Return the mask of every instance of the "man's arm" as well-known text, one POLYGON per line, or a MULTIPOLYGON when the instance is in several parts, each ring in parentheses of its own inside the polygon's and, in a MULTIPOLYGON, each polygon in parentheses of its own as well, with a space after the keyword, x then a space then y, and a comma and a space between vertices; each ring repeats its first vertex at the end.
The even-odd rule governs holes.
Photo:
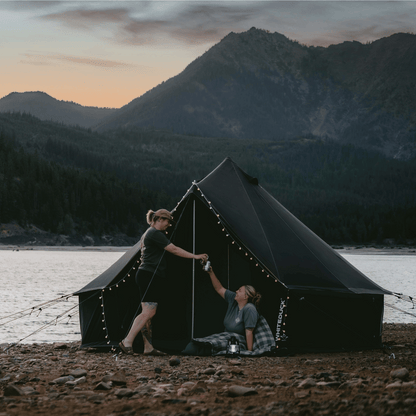
POLYGON ((208 255, 206 254, 194 254, 187 251, 171 243, 164 247, 166 251, 170 252, 170 253, 180 257, 185 258, 200 260, 204 260, 208 259, 208 255))

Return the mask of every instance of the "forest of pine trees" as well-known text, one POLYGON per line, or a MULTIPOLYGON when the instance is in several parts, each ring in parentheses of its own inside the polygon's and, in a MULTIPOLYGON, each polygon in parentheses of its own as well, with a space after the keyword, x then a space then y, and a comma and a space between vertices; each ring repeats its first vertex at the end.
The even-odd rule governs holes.
POLYGON ((0 133, 0 224, 15 222, 24 227, 32 224, 48 232, 70 235, 74 233, 95 235, 123 233, 136 239, 146 227, 145 216, 146 210, 164 207, 172 209, 181 198, 194 180, 201 179, 219 164, 228 155, 244 170, 259 179, 259 183, 283 205, 323 239, 332 244, 381 244, 390 238, 400 245, 416 241, 416 160, 402 161, 389 159, 377 152, 317 139, 311 136, 285 141, 214 139, 195 136, 183 136, 156 130, 116 131, 104 136, 82 129, 70 129, 61 125, 39 121, 31 116, 21 115, 7 118, 7 123, 15 123, 0 133), (44 134, 33 135, 30 131, 46 129, 44 134))

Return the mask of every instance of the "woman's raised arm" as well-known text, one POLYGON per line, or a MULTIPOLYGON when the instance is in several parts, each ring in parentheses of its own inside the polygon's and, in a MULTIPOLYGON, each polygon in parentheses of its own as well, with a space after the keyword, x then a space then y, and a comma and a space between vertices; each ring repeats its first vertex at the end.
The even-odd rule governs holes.
POLYGON ((222 297, 225 298, 225 292, 226 290, 222 285, 218 279, 213 271, 212 267, 209 268, 208 273, 211 279, 212 284, 217 293, 222 297))

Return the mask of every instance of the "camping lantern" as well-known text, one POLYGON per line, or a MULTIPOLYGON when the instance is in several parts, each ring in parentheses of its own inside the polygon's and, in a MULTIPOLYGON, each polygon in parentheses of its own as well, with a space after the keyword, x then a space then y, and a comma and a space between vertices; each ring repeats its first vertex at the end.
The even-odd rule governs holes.
POLYGON ((228 340, 227 349, 227 355, 232 355, 230 356, 237 355, 240 353, 240 347, 238 339, 234 336, 233 336, 228 340))

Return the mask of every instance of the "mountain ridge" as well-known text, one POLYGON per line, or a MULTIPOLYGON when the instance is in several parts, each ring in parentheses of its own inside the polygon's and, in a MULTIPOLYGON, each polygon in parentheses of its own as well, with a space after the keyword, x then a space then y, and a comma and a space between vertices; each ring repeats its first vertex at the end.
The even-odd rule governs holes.
POLYGON ((246 32, 238 33, 231 32, 215 45, 188 65, 182 72, 158 85, 119 109, 107 109, 81 106, 75 103, 59 101, 41 92, 13 93, 0 99, 0 111, 14 111, 27 112, 43 120, 51 120, 93 129, 102 132, 117 129, 148 128, 166 130, 178 134, 245 139, 288 140, 310 134, 325 140, 330 139, 345 144, 352 144, 379 151, 390 157, 408 160, 416 155, 416 75, 413 70, 416 66, 416 38, 413 34, 399 33, 365 44, 355 41, 349 41, 324 47, 306 46, 279 33, 271 33, 261 29, 252 28, 246 32), (18 107, 6 106, 6 101, 37 97, 34 104, 18 107))
POLYGON ((345 143, 353 143, 380 150, 391 157, 408 158, 416 154, 415 140, 416 134, 416 77, 412 70, 416 61, 416 48, 415 35, 399 33, 364 45, 356 41, 323 47, 308 47, 279 34, 253 28, 240 34, 231 33, 191 63, 179 74, 142 95, 121 108, 97 126, 99 131, 121 128, 148 127, 167 129, 179 133, 216 137, 288 139, 309 133, 345 143))
POLYGON ((108 116, 117 110, 113 108, 104 108, 85 106, 72 102, 55 99, 45 92, 37 91, 20 93, 18 92, 13 92, 0 99, 0 112, 13 112, 28 113, 42 120, 61 122, 68 125, 77 126, 88 128, 92 127, 97 124, 100 120, 108 116))

